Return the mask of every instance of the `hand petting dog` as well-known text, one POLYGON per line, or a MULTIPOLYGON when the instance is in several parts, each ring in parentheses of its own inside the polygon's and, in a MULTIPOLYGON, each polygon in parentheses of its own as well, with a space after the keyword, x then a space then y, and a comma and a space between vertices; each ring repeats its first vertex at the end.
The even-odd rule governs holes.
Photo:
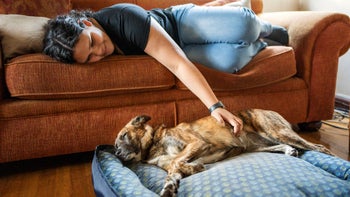
POLYGON ((223 108, 218 108, 212 112, 211 115, 212 116, 216 119, 217 119, 220 124, 225 125, 226 122, 230 124, 231 125, 233 129, 233 133, 235 136, 239 136, 241 131, 243 130, 243 121, 238 117, 234 115, 230 112, 223 108))

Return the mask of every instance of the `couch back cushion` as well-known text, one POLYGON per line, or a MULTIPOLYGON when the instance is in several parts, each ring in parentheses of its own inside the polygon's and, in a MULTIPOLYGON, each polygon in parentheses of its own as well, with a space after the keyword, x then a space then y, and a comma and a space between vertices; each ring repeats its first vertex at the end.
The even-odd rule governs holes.
MULTIPOLYGON (((106 0, 102 1, 90 0, 71 0, 73 9, 87 9, 98 10, 105 7, 118 3, 132 3, 137 4, 146 9, 159 8, 165 8, 174 5, 184 4, 189 3, 193 3, 199 5, 203 5, 209 2, 223 1, 221 0, 106 0)), ((254 11, 257 14, 262 12, 262 0, 250 0, 251 2, 251 7, 254 11)), ((226 1, 238 1, 236 0, 223 0, 226 1)))
POLYGON ((61 14, 65 13, 69 10, 71 9, 71 5, 70 0, 0 0, 0 14, 19 14, 33 16, 55 17, 57 14, 61 14))

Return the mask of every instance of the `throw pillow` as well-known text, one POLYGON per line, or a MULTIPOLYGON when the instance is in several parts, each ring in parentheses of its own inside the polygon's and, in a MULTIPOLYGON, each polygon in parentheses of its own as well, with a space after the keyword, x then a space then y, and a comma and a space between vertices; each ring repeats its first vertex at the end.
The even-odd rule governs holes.
POLYGON ((206 4, 203 5, 205 6, 239 6, 251 8, 251 4, 250 0, 214 0, 214 1, 206 3, 206 4))
POLYGON ((6 15, 0 14, 0 36, 4 59, 5 60, 20 55, 31 53, 42 52, 42 42, 44 34, 44 26, 50 18, 19 15, 12 14, 6 15))

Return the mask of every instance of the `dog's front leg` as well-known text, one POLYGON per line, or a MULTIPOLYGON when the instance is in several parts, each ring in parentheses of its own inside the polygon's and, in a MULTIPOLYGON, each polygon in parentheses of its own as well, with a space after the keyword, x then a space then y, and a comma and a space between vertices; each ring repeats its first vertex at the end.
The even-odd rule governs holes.
POLYGON ((205 154, 210 146, 200 141, 194 141, 187 145, 170 163, 167 169, 168 174, 166 178, 165 184, 160 194, 162 196, 176 196, 178 186, 181 179, 186 176, 194 174, 200 172, 204 170, 204 165, 201 163, 197 163, 193 162, 191 163, 187 162, 196 159, 200 155, 205 154))
POLYGON ((182 173, 178 171, 174 171, 172 172, 168 172, 165 183, 162 190, 160 194, 161 197, 175 197, 177 192, 177 187, 178 189, 179 182, 182 178, 182 173))

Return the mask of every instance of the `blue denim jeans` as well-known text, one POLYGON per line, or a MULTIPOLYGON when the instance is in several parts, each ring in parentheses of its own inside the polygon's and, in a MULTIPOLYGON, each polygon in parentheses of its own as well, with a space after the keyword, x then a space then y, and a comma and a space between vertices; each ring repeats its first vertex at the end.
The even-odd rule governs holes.
POLYGON ((186 5, 173 6, 171 9, 177 24, 180 46, 191 61, 196 62, 211 68, 222 71, 232 73, 236 72, 243 68, 258 52, 268 45, 259 38, 267 36, 272 32, 272 26, 267 22, 260 20, 253 11, 247 8, 222 6, 216 7, 210 7, 196 6, 192 4, 184 4, 186 5))

